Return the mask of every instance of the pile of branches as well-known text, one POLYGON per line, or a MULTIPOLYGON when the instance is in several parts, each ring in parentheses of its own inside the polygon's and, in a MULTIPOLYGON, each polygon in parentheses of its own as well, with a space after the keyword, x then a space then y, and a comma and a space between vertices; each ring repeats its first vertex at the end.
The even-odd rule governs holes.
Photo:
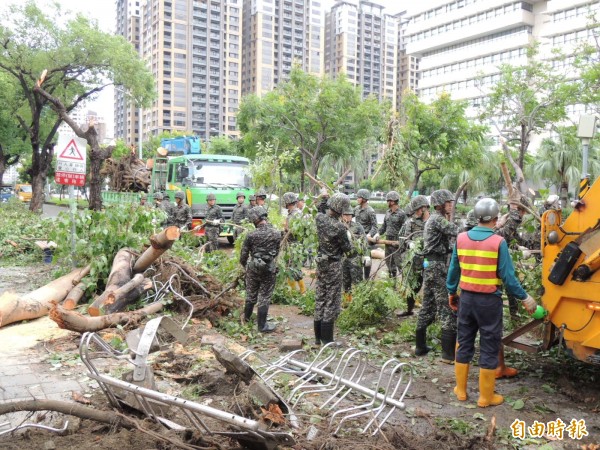
POLYGON ((121 192, 147 192, 151 181, 151 173, 144 162, 136 157, 133 151, 131 154, 124 156, 119 159, 109 158, 105 160, 101 171, 101 175, 109 178, 109 186, 110 190, 121 192))
POLYGON ((191 304, 194 316, 207 318, 214 323, 232 310, 240 307, 243 301, 232 289, 237 285, 237 280, 225 287, 213 277, 197 270, 179 258, 163 255, 181 235, 178 227, 169 227, 150 238, 151 245, 140 254, 126 247, 116 252, 104 292, 96 296, 87 309, 88 316, 77 312, 75 308, 85 295, 85 278, 90 272, 90 266, 76 270, 28 294, 22 295, 6 293, 0 297, 0 326, 19 321, 37 318, 48 314, 61 328, 82 333, 96 331, 120 325, 135 327, 148 315, 155 314, 164 309, 164 300, 173 299, 174 308, 189 315, 191 304), (145 306, 135 308, 139 301, 145 298, 145 306))

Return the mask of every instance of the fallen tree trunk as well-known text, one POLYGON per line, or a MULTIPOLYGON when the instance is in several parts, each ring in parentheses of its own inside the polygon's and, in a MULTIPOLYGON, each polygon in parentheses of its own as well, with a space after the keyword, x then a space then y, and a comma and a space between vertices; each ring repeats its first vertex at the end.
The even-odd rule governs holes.
POLYGON ((367 238, 369 242, 369 243, 376 244, 390 245, 395 246, 399 246, 399 241, 395 241, 383 239, 374 240, 372 237, 368 236, 367 238))
POLYGON ((79 283, 71 289, 63 303, 63 307, 66 309, 71 310, 75 308, 83 297, 85 290, 85 286, 83 283, 79 283))
POLYGON ((180 232, 179 228, 175 226, 165 228, 161 233, 154 235, 150 238, 151 245, 137 260, 133 268, 133 274, 142 273, 167 250, 170 249, 173 244, 180 236, 180 232))
POLYGON ((104 305, 106 314, 123 311, 127 305, 134 302, 144 293, 152 288, 152 280, 144 278, 143 274, 136 274, 133 279, 118 289, 108 294, 107 299, 104 305))
POLYGON ((110 274, 107 281, 107 286, 104 292, 94 300, 88 309, 88 313, 92 316, 98 316, 102 314, 102 309, 110 293, 116 290, 131 280, 132 274, 133 254, 127 249, 120 249, 115 256, 110 274))
POLYGON ((116 326, 125 324, 136 325, 149 315, 157 313, 165 306, 161 302, 156 302, 138 310, 111 314, 97 317, 91 317, 85 316, 75 311, 70 311, 55 303, 50 312, 50 318, 58 324, 59 328, 81 333, 88 332, 93 332, 116 326))
POLYGON ((0 327, 16 322, 38 318, 47 315, 52 307, 53 302, 61 302, 73 288, 73 280, 76 279, 85 268, 83 269, 75 269, 70 273, 55 280, 36 290, 22 296, 11 292, 4 293, 0 298, 0 327))

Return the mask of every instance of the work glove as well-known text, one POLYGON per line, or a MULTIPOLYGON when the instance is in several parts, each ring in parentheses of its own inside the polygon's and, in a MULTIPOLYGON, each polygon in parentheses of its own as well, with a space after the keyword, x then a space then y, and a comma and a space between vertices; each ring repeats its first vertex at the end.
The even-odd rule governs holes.
POLYGON ((409 249, 414 249, 416 245, 415 244, 413 241, 409 241, 408 245, 409 249))
POLYGON ((363 259, 363 266, 366 267, 371 267, 372 262, 371 257, 368 256, 364 256, 363 259))
POLYGON ((459 299, 459 295, 457 294, 449 294, 448 297, 448 303, 450 308, 454 311, 458 311, 459 299))
POLYGON ((220 220, 218 219, 216 219, 212 221, 212 224, 215 225, 220 225, 220 220))
POLYGON ((373 236, 373 240, 375 241, 378 241, 380 237, 379 233, 377 233, 373 236))
POLYGON ((538 305, 536 301, 532 296, 528 294, 526 299, 522 301, 522 303, 525 309, 529 314, 533 314, 535 312, 538 305))
POLYGON ((512 194, 508 197, 508 201, 509 205, 514 205, 516 206, 521 204, 521 200, 522 196, 521 192, 517 189, 513 188, 512 194))

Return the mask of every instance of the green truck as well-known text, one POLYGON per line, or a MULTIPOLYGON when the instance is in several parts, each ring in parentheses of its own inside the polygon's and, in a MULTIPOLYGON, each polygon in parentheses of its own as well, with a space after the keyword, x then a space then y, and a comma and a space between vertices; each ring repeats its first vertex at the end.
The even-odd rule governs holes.
MULTIPOLYGON (((165 192, 174 202, 174 194, 178 191, 185 191, 187 204, 191 207, 193 219, 193 227, 202 224, 207 210, 206 196, 210 193, 214 193, 218 204, 221 208, 226 221, 230 219, 235 205, 237 192, 245 193, 247 202, 254 190, 250 186, 250 178, 248 170, 249 160, 242 157, 227 155, 219 155, 169 151, 167 156, 159 156, 153 160, 151 179, 149 190, 150 195, 156 192, 165 192)), ((120 192, 104 191, 102 195, 104 204, 119 203, 139 203, 141 193, 135 192, 120 192)), ((225 224, 221 235, 226 237, 232 244, 233 240, 233 227, 225 224)), ((167 148, 163 139, 161 143, 163 150, 167 148)), ((198 234, 204 234, 204 228, 201 228, 198 234)))

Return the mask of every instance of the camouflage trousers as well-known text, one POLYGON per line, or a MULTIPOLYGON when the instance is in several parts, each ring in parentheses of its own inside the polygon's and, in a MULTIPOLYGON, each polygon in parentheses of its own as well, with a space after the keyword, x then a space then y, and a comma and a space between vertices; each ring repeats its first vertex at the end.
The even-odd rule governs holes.
POLYGON ((448 294, 446 286, 447 267, 445 261, 430 261, 428 267, 424 269, 424 277, 423 282, 424 288, 422 306, 419 312, 417 323, 417 329, 426 328, 434 322, 438 315, 442 326, 442 330, 447 330, 456 333, 457 327, 457 316, 455 312, 451 310, 448 304, 448 294))
POLYGON ((363 273, 362 260, 359 256, 357 257, 349 258, 347 257, 343 258, 342 262, 343 284, 343 291, 348 292, 352 290, 352 286, 363 281, 363 273))
POLYGON ((218 250, 219 246, 218 242, 218 238, 220 233, 220 227, 216 226, 205 226, 205 232, 207 239, 207 243, 210 245, 207 245, 206 252, 210 252, 218 250))
POLYGON ((333 322, 337 319, 341 310, 342 274, 342 261, 324 260, 317 259, 316 282, 315 309, 314 321, 333 322))
POLYGON ((262 306, 269 306, 274 290, 276 282, 276 272, 264 272, 258 273, 251 270, 247 270, 245 279, 246 287, 246 302, 256 304, 259 309, 262 306))
POLYGON ((385 245, 385 258, 386 264, 390 278, 395 278, 398 274, 398 272, 401 267, 402 253, 399 248, 400 247, 389 245, 385 245))

